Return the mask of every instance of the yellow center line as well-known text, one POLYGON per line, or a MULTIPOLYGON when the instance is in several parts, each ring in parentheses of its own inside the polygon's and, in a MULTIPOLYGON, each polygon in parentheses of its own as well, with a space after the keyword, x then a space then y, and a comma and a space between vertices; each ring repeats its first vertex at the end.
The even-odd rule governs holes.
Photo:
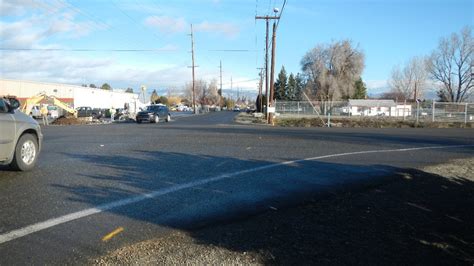
POLYGON ((106 242, 107 241, 114 237, 115 236, 125 230, 124 229, 123 227, 118 227, 118 228, 106 235, 102 238, 102 241, 106 242))

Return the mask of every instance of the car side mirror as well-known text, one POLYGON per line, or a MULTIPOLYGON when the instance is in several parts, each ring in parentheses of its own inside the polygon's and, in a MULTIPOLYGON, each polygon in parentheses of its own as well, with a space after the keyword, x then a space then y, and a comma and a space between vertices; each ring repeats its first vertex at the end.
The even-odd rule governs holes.
POLYGON ((10 110, 12 111, 18 109, 20 106, 20 102, 16 99, 13 98, 9 99, 10 110))

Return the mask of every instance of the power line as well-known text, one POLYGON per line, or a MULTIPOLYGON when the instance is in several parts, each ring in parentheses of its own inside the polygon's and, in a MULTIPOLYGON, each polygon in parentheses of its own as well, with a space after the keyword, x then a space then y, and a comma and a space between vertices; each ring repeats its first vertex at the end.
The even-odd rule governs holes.
MULTIPOLYGON (((66 0, 64 0, 65 5, 72 10, 84 15, 84 16, 88 17, 94 22, 100 25, 106 29, 111 28, 112 28, 112 26, 100 19, 92 15, 86 13, 79 8, 79 7, 72 3, 70 3, 66 0)), ((101 29, 100 27, 99 29, 101 29)))
POLYGON ((89 48, 81 49, 76 49, 54 48, 10 48, 0 47, 0 50, 3 51, 19 52, 24 51, 55 51, 76 52, 151 52, 166 53, 170 53, 179 52, 175 50, 153 49, 87 49, 89 48))
MULTIPOLYGON (((145 27, 139 22, 129 15, 127 13, 117 6, 117 4, 113 1, 111 1, 112 5, 118 10, 131 21, 136 24, 140 26, 143 29, 148 31, 149 30, 145 27)), ((152 35, 154 37, 158 40, 161 41, 160 37, 157 36, 154 32, 150 31, 149 31, 152 35)))
POLYGON ((215 49, 213 50, 209 50, 207 51, 214 52, 258 52, 259 50, 240 49, 215 49))
POLYGON ((237 84, 248 82, 255 81, 259 80, 259 78, 255 78, 255 79, 246 80, 234 82, 230 82, 224 83, 222 85, 237 84))
MULTIPOLYGON (((59 6, 54 4, 50 2, 39 2, 35 0, 32 0, 32 3, 37 7, 46 11, 48 15, 57 13, 60 10, 64 8, 64 6, 59 6)), ((66 16, 64 16, 60 18, 69 22, 73 25, 77 25, 79 24, 72 19, 66 16)), ((92 28, 91 27, 95 24, 84 23, 80 26, 87 28, 88 30, 92 30, 92 28)))
POLYGON ((282 16, 284 9, 286 5, 287 0, 284 0, 284 2, 280 11, 279 18, 280 16, 280 18, 277 22, 277 23, 276 27, 278 28, 279 23, 282 16))

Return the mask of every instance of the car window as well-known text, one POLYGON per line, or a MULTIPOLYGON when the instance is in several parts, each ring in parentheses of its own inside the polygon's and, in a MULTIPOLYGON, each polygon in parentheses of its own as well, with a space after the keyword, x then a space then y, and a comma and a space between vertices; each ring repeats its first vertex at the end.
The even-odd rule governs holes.
POLYGON ((5 102, 3 99, 0 99, 0 113, 8 112, 6 111, 8 110, 5 102))
POLYGON ((147 111, 158 112, 165 110, 166 110, 166 106, 148 106, 147 109, 147 111))

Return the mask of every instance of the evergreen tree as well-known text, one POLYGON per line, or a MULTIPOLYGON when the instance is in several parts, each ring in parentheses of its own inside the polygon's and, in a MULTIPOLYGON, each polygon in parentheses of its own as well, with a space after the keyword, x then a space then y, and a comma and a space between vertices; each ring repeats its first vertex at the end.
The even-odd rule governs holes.
POLYGON ((286 93, 288 80, 287 79, 287 73, 283 65, 282 68, 278 76, 277 80, 275 84, 275 96, 274 94, 275 99, 280 100, 287 100, 287 98, 286 93))
POLYGON ((367 89, 365 83, 363 82, 361 77, 356 81, 355 82, 355 90, 352 99, 365 99, 367 96, 367 89))
POLYGON ((157 90, 153 90, 153 91, 150 97, 150 102, 153 104, 157 103, 159 99, 159 97, 156 91, 157 90))
POLYGON ((286 100, 293 101, 297 100, 297 94, 296 96, 297 90, 297 86, 295 78, 293 74, 294 73, 291 73, 288 79, 288 83, 286 93, 286 100))
POLYGON ((302 94, 305 87, 305 82, 303 77, 299 72, 296 76, 295 81, 296 85, 295 92, 295 98, 294 100, 298 101, 302 100, 302 94))
POLYGON ((101 86, 101 89, 106 90, 110 90, 108 91, 112 90, 112 88, 109 84, 105 83, 101 86))

